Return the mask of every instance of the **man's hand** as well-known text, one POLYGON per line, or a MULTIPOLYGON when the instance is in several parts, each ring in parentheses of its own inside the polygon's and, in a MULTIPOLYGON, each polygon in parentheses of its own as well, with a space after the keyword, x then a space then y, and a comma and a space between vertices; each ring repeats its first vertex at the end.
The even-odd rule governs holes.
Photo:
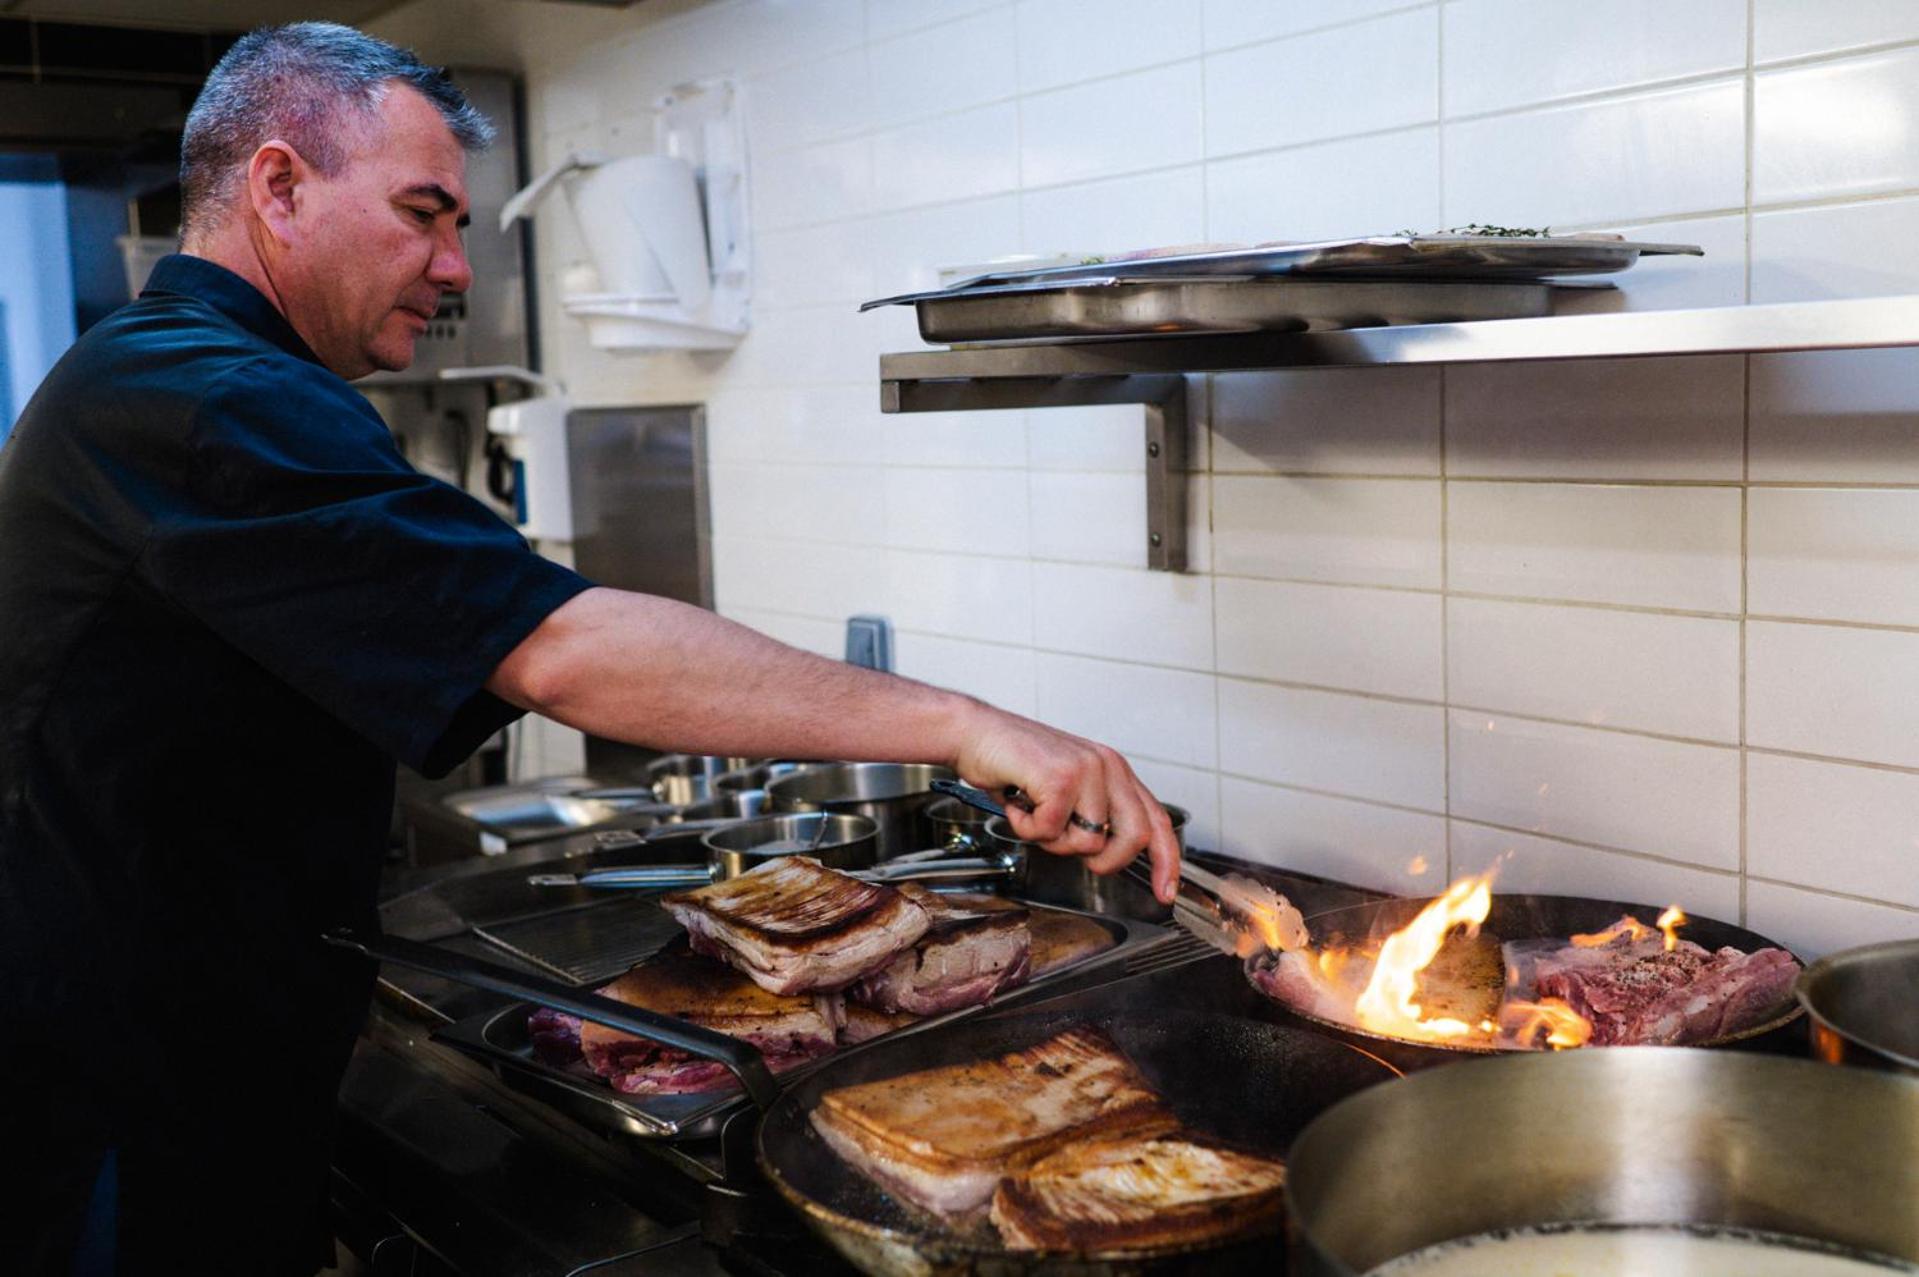
POLYGON ((1115 750, 982 704, 962 725, 961 749, 952 763, 965 779, 993 793, 1015 785, 1035 803, 1030 813, 1009 804, 1005 816, 1015 833, 1053 853, 1086 857, 1089 868, 1100 874, 1121 870, 1143 850, 1150 852, 1154 890, 1162 902, 1171 902, 1177 887, 1180 859, 1178 841, 1166 812, 1115 750), (1094 833, 1072 819, 1076 815, 1089 826, 1110 826, 1110 834, 1094 833))
POLYGON ((1156 894, 1170 902, 1178 884, 1179 851, 1169 818, 1114 750, 1005 712, 966 696, 801 652, 698 608, 653 596, 595 587, 560 606, 496 668, 486 688, 503 699, 601 737, 703 754, 940 763, 991 791, 1017 785, 1035 801, 1034 812, 1008 811, 1014 832, 1051 852, 1084 857, 1096 873, 1116 872, 1149 848, 1156 894), (1075 814, 1094 828, 1108 824, 1111 833, 1093 833, 1072 823, 1075 814))

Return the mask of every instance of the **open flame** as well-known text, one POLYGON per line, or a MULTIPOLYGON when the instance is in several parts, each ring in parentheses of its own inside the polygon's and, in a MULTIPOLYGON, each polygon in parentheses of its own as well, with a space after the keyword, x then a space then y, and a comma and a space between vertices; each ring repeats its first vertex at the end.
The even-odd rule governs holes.
POLYGON ((1601 947, 1612 943, 1623 936, 1634 943, 1651 935, 1655 929, 1644 924, 1635 917, 1628 915, 1607 929, 1594 933, 1573 934, 1570 938, 1571 943, 1578 947, 1601 947))
POLYGON ((1449 1017, 1424 1018, 1417 996, 1417 975, 1430 965, 1454 928, 1464 926, 1473 935, 1491 911, 1490 874, 1461 879, 1421 911, 1410 924, 1388 937, 1380 949, 1365 990, 1353 1004, 1359 1025, 1376 1032, 1425 1040, 1455 1038, 1474 1033, 1476 1026, 1449 1017))
POLYGON ((1658 918, 1656 924, 1658 928, 1664 935, 1664 949, 1669 952, 1675 949, 1678 943, 1677 930, 1688 922, 1687 915, 1675 904, 1668 907, 1658 918))
POLYGON ((1560 998, 1546 997, 1535 1003, 1510 997, 1502 1003, 1499 1013, 1499 1037, 1503 1043, 1527 1049, 1539 1049, 1542 1045, 1551 1049, 1569 1049, 1584 1045, 1592 1035, 1592 1024, 1560 998))

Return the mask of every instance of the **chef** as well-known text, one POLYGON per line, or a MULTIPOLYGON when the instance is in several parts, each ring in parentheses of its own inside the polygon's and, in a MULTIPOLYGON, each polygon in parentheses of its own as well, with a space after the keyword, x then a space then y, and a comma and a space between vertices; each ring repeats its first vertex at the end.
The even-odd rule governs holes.
POLYGON ((308 22, 248 34, 214 68, 182 140, 182 252, 159 262, 139 299, 93 327, 49 374, 0 454, 0 1047, 5 1064, 4 1142, 17 1172, 0 1208, 12 1271, 311 1273, 330 1256, 324 1217, 334 1096, 369 994, 374 968, 320 944, 329 926, 372 926, 396 761, 441 776, 525 710, 604 737, 700 754, 937 761, 986 786, 1020 785, 1038 810, 1010 815, 1017 833, 1110 872, 1150 848, 1157 890, 1170 897, 1179 865, 1167 817, 1114 751, 940 689, 810 656, 679 602, 602 588, 540 557, 479 502, 408 467, 352 378, 406 366, 443 293, 467 289, 465 152, 486 145, 491 128, 444 75, 403 50, 344 27, 308 22))

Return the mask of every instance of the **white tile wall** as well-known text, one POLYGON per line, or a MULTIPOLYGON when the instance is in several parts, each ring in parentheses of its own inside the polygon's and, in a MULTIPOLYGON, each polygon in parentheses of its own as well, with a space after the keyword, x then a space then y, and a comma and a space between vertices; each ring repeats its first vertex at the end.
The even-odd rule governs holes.
POLYGON ((1458 875, 1496 869, 1496 883, 1504 890, 1546 894, 1582 895, 1658 907, 1679 902, 1693 915, 1736 923, 1740 917, 1739 877, 1640 856, 1633 856, 1454 819, 1450 825, 1452 872, 1458 875))
POLYGON ((1622 0, 1601 6, 1569 0, 1459 0, 1444 7, 1444 37, 1446 50, 1445 109, 1449 115, 1470 115, 1743 68, 1746 60, 1746 0, 1697 0, 1676 6, 1661 0, 1622 0), (1657 41, 1645 37, 1652 29, 1662 33, 1657 41))
POLYGON ((1468 592, 1715 612, 1736 612, 1740 604, 1740 491, 1729 487, 1641 486, 1453 481, 1446 486, 1449 587, 1468 592))
POLYGON ((1222 678, 1219 682, 1219 750, 1221 770, 1242 776, 1433 811, 1443 810, 1445 800, 1445 747, 1442 711, 1437 707, 1222 678))
POLYGON ((1425 481, 1216 475, 1212 487, 1215 571, 1234 575, 1436 589, 1441 583, 1440 484, 1425 481))
POLYGON ((1739 480, 1743 471, 1745 361, 1736 355, 1730 357, 1576 361, 1494 365, 1465 365, 1445 371, 1446 464, 1449 475, 1498 478, 1739 480))
POLYGON ((1739 752, 1735 749, 1668 741, 1622 733, 1533 721, 1509 716, 1454 710, 1450 720, 1450 804, 1454 814, 1478 821, 1713 867, 1731 870, 1739 866, 1739 752))
POLYGON ((1447 607, 1448 692, 1452 703, 1488 710, 1736 744, 1739 738, 1740 635, 1737 621, 1463 598, 1450 600, 1447 607))
POLYGON ((1403 127, 1436 119, 1438 107, 1438 21, 1436 8, 1424 7, 1318 33, 1270 42, 1208 57, 1205 78, 1205 143, 1208 156, 1220 156, 1403 127))
MULTIPOLYGON (((1690 4, 1387 0, 726 0, 608 14, 483 0, 532 39, 508 52, 527 72, 536 168, 567 148, 643 145, 653 97, 689 77, 736 75, 750 108, 753 237, 760 256, 753 332, 731 356, 646 357, 595 352, 544 289, 542 350, 581 401, 708 403, 720 608, 801 645, 836 652, 848 612, 890 614, 904 670, 1112 739, 1218 846, 1400 890, 1430 889, 1446 868, 1512 850, 1511 883, 1680 901, 1816 950, 1918 930, 1909 792, 1919 765, 1919 617, 1909 510, 1919 489, 1919 354, 1905 351, 1530 368, 1309 372, 1218 378, 1211 432, 1199 416, 1190 577, 1143 574, 1137 409, 1032 410, 889 420, 877 411, 874 356, 916 341, 907 312, 856 316, 860 297, 934 284, 938 267, 1023 251, 1101 251, 1199 239, 1290 239, 1480 222, 1607 230, 1704 245, 1706 258, 1647 261, 1620 278, 1627 308, 1919 293, 1918 7, 1901 0, 1751 0, 1710 0, 1690 4)), ((453 0, 414 0, 393 29, 467 34, 453 0)), ((581 250, 558 205, 535 225, 541 261, 565 264, 581 250)))

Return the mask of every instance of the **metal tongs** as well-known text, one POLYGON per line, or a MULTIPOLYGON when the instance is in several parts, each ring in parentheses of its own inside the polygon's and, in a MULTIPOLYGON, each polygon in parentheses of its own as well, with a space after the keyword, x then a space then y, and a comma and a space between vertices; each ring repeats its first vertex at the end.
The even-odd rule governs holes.
MULTIPOLYGON (((1307 947, 1310 937, 1300 910, 1272 888, 1242 874, 1218 875, 1185 859, 1180 868, 1181 880, 1173 903, 1174 919, 1187 930, 1209 944, 1235 956, 1247 956, 1259 950, 1282 951, 1307 947)), ((1028 794, 1010 785, 998 796, 958 781, 935 780, 931 787, 975 807, 1003 817, 1008 804, 1030 813, 1035 807, 1028 794)), ((1122 871, 1152 892, 1151 865, 1145 858, 1137 858, 1122 871)))

